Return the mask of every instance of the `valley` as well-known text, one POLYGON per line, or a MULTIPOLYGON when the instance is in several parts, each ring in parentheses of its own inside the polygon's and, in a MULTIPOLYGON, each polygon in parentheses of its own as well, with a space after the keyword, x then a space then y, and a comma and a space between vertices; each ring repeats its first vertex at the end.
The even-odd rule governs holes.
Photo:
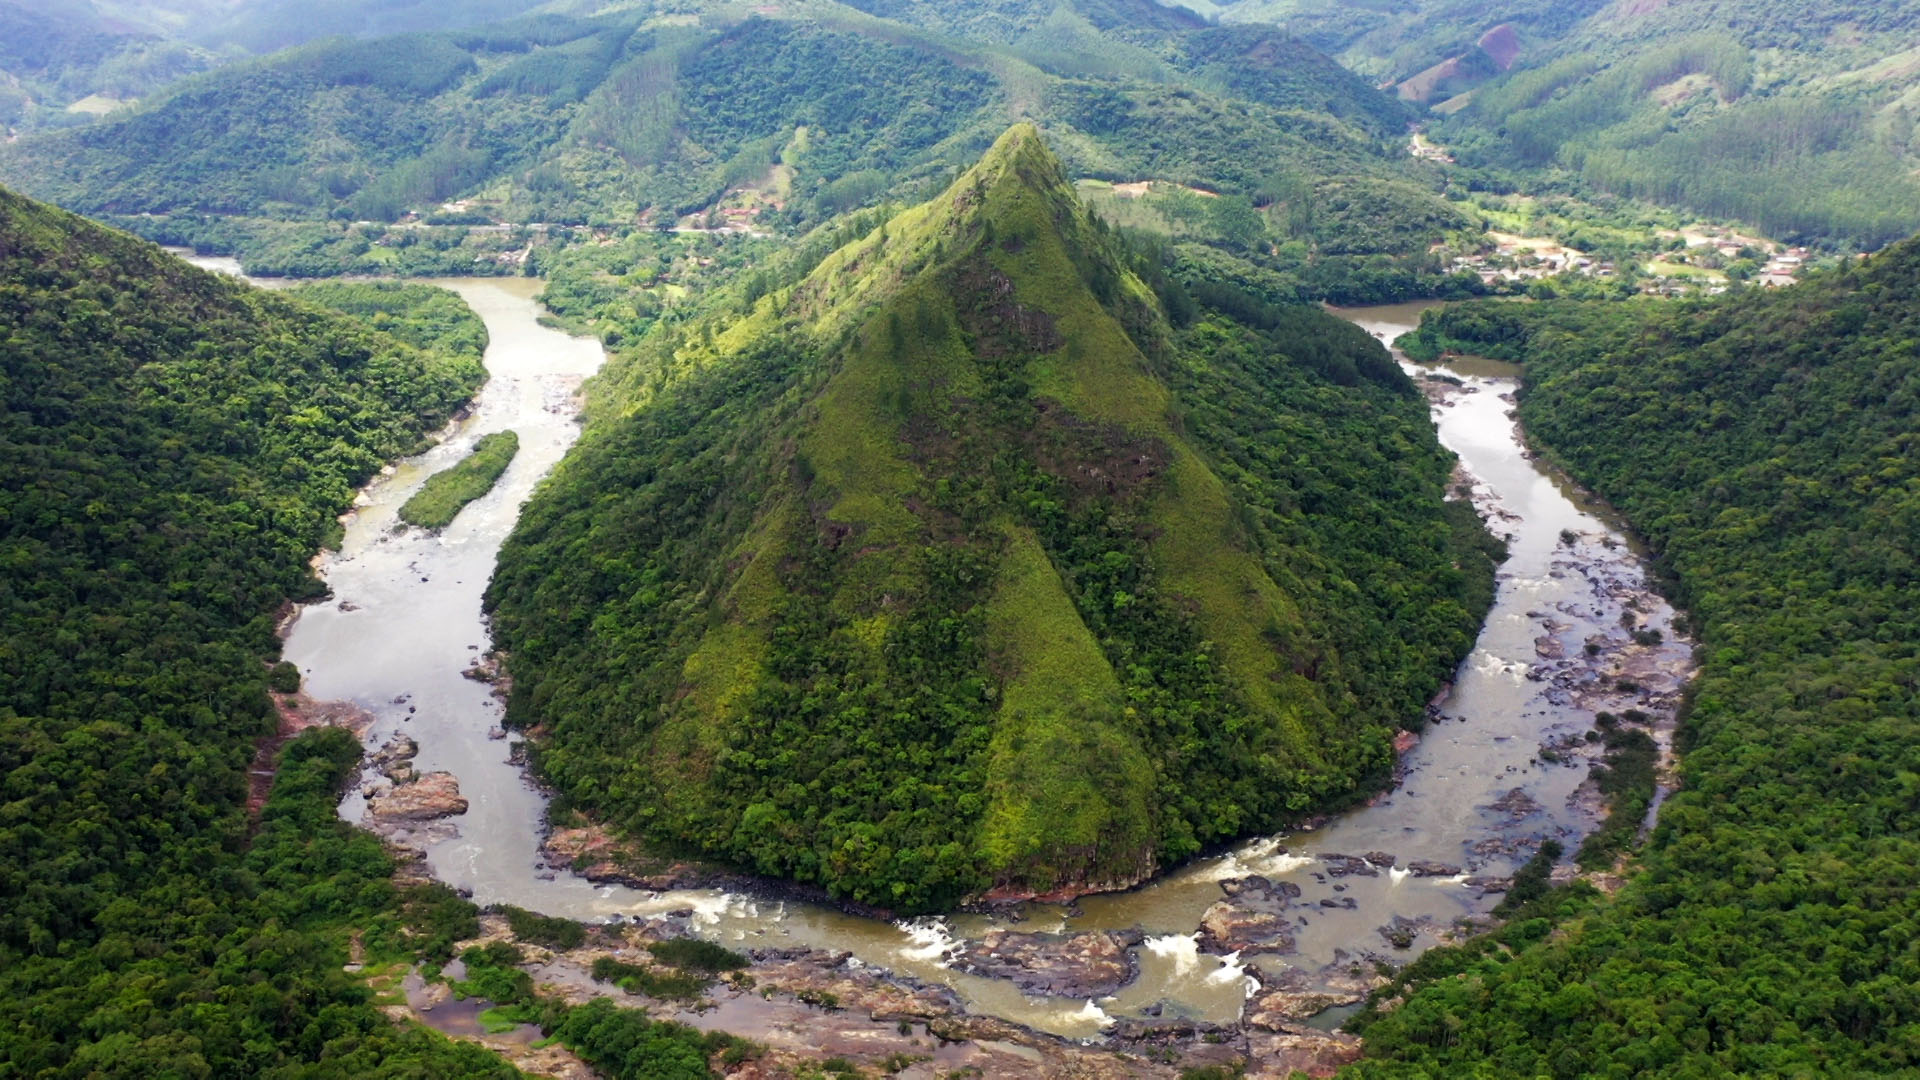
MULTIPOLYGON (((711 1014, 654 1002, 653 1009, 798 1053, 813 1044, 864 1062, 946 1046, 935 1058, 957 1068, 976 1060, 1010 1071, 1031 1063, 986 1044, 1012 1042, 1057 1063, 1096 1053, 1128 1053, 1171 1036, 1186 1064, 1205 1063, 1219 1031, 1258 1067, 1263 1037, 1295 1032, 1320 1009, 1357 1003, 1378 979, 1373 964, 1399 965, 1453 934, 1460 919, 1483 918, 1542 838, 1575 846, 1599 819, 1586 768, 1600 747, 1586 737, 1598 712, 1639 710, 1664 745, 1689 663, 1669 610, 1648 588, 1627 541, 1557 477, 1527 459, 1511 425, 1509 378, 1480 376, 1429 384, 1442 440, 1459 454, 1475 500, 1508 541, 1498 600, 1456 684, 1431 707, 1428 731, 1402 753, 1394 788, 1360 809, 1211 856, 1134 890, 1062 904, 1002 905, 981 913, 897 922, 851 914, 774 883, 715 869, 685 874, 692 888, 597 858, 570 865, 556 845, 541 846, 548 795, 523 774, 517 736, 500 740, 500 701, 468 672, 491 648, 478 593, 519 502, 565 443, 577 380, 597 368, 596 347, 538 327, 527 284, 474 279, 447 282, 487 320, 489 383, 455 434, 425 458, 404 462, 359 499, 340 551, 321 566, 331 597, 300 612, 284 647, 310 695, 362 709, 369 750, 403 739, 416 748, 415 771, 454 775, 466 809, 436 818, 371 814, 356 791, 341 812, 418 856, 434 876, 484 905, 504 904, 609 927, 611 937, 581 959, 558 956, 528 970, 572 999, 595 993, 585 971, 593 955, 619 955, 622 933, 650 939, 690 932, 747 953, 754 978, 778 996, 722 990, 711 1014), (396 526, 395 509, 449 453, 486 430, 519 430, 534 455, 445 535, 396 526), (1096 939, 1122 942, 1120 967, 1073 996, 1036 979, 1084 978, 1072 951, 1096 939), (900 1037, 885 1005, 824 1012, 792 996, 808 990, 853 1001, 902 999, 921 1030, 900 1037), (1637 646, 1620 626, 1629 613, 1641 629, 1664 631, 1662 645, 1637 646), (1009 981, 992 959, 1028 949, 1009 981), (1639 681, 1630 693, 1613 685, 1630 674, 1639 681)), ((1389 337, 1412 329, 1418 308, 1345 311, 1361 327, 1389 337)), ((1313 1053, 1347 1054, 1336 1040, 1313 1053)))
POLYGON ((489 0, 452 12, 407 0, 0 1, 0 909, 0 1076, 751 1078, 1661 1076, 1900 1076, 1920 1067, 1915 824, 1920 238, 1913 3, 1214 0, 1183 9, 1143 0, 489 0))

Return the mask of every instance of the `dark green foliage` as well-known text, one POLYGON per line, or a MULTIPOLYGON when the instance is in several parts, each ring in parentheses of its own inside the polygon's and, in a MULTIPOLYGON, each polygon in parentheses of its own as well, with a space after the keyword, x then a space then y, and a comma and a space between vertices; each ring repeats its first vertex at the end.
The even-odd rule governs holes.
POLYGON ((268 677, 269 688, 274 692, 281 694, 293 694, 299 692, 301 680, 298 667, 287 661, 276 662, 269 670, 268 677))
POLYGON ((483 946, 470 947, 461 953, 460 959, 465 969, 465 978, 451 983, 455 993, 461 997, 477 997, 498 1005, 527 1005, 534 1001, 531 975, 519 967, 523 957, 518 948, 506 942, 496 941, 483 946))
POLYGON ((1273 27, 1224 24, 1182 36, 1180 65, 1218 82, 1232 96, 1281 108, 1330 115, 1385 138, 1397 138, 1413 116, 1412 110, 1389 93, 1373 90, 1305 42, 1273 27))
POLYGON ((713 974, 744 969, 749 965, 747 958, 715 943, 695 938, 678 938, 650 943, 647 947, 656 959, 673 967, 713 974))
POLYGON ((529 54, 488 75, 473 91, 477 97, 506 93, 540 97, 559 105, 581 100, 604 81, 635 31, 635 22, 624 19, 594 30, 590 24, 556 21, 559 25, 591 32, 573 40, 531 50, 529 54))
POLYGON ((715 1075, 707 1063, 712 1056, 738 1048, 750 1052, 751 1046, 723 1033, 704 1034, 682 1024, 651 1020, 643 1010, 619 1008, 611 999, 598 998, 588 1004, 562 1010, 543 1025, 551 1035, 613 1080, 704 1080, 715 1075))
POLYGON ((399 520, 425 529, 440 529, 451 523, 465 506, 488 493, 511 463, 518 450, 518 435, 511 431, 488 433, 477 440, 471 453, 452 466, 433 475, 398 511, 399 520))
POLYGON ((1603 12, 1575 27, 1559 45, 1528 55, 1510 75, 1477 90, 1471 104, 1444 124, 1439 136, 1453 144, 1463 164, 1567 171, 1584 187, 1751 222, 1770 233, 1875 249, 1920 227, 1920 185, 1912 175, 1920 155, 1910 107, 1901 103, 1914 75, 1900 61, 1920 23, 1920 5, 1910 0, 1783 5, 1757 0, 1730 0, 1713 4, 1668 5, 1624 17, 1603 12))
POLYGON ((440 348, 471 356, 482 356, 489 341, 485 325, 456 294, 442 288, 393 282, 321 282, 298 287, 289 294, 354 317, 358 322, 419 348, 440 348))
MULTIPOLYGON (((393 222, 413 211, 427 219, 656 227, 711 207, 728 189, 761 189, 763 224, 800 228, 886 197, 921 199, 998 133, 1012 104, 1061 133, 1078 172, 1120 180, 1158 176, 1254 199, 1276 164, 1343 192, 1361 178, 1415 182, 1388 203, 1372 197, 1343 232, 1337 212, 1321 218, 1350 252, 1390 237, 1399 255, 1445 205, 1416 195, 1430 180, 1395 146, 1406 114, 1394 99, 1273 29, 1211 28, 1145 0, 1125 0, 1081 12, 1023 2, 979 18, 965 5, 924 5, 994 42, 950 39, 840 11, 825 14, 710 12, 696 25, 648 25, 625 11, 586 19, 550 15, 477 31, 322 42, 185 81, 140 107, 84 128, 0 145, 0 177, 87 213, 110 214, 145 235, 241 254, 252 272, 306 276, 333 272, 446 274, 477 265, 491 273, 509 267, 480 237, 440 244, 435 236, 384 236, 353 221, 393 222), (985 27, 1004 18, 1028 28, 1012 40, 985 27), (474 209, 444 210, 442 200, 479 197, 474 209)), ((1234 224, 1246 246, 1260 246, 1243 213, 1234 224)))
POLYGON ((1554 864, 1564 852, 1564 847, 1557 840, 1549 839, 1542 842, 1540 847, 1516 873, 1509 889, 1492 913, 1498 916, 1507 916, 1523 911, 1547 895, 1554 864))
POLYGON ((1920 921, 1920 604, 1915 604, 1920 527, 1920 362, 1920 242, 1906 241, 1866 263, 1780 291, 1743 293, 1700 304, 1487 305, 1434 319, 1466 345, 1479 326, 1499 345, 1524 351, 1529 372, 1520 412, 1531 436, 1637 526, 1690 615, 1704 661, 1680 735, 1684 784, 1664 805, 1635 877, 1611 902, 1510 958, 1488 953, 1467 978, 1435 981, 1367 1029, 1371 1061, 1358 1076, 1429 1076, 1482 1068, 1506 1074, 1567 1076, 1888 1075, 1920 1068, 1910 1035, 1920 1023, 1920 969, 1908 930, 1920 921))
POLYGON ((276 728, 267 694, 275 612, 285 600, 317 592, 307 561, 359 483, 448 415, 480 381, 478 354, 419 350, 310 306, 190 268, 150 246, 0 191, 0 505, 0 782, 9 811, 0 830, 0 1059, 23 1075, 265 1075, 362 1076, 415 1067, 445 1074, 510 1075, 492 1056, 395 1027, 368 1004, 366 987, 342 972, 348 929, 364 930, 370 953, 409 957, 445 949, 444 929, 473 917, 442 890, 396 890, 381 844, 338 820, 338 793, 358 758, 358 742, 344 729, 313 732, 286 747, 278 780, 251 831, 244 799, 256 742, 276 728))
POLYGON ((1636 836, 1645 820, 1656 791, 1655 769, 1659 756, 1658 747, 1645 731, 1616 729, 1605 731, 1606 756, 1604 764, 1593 766, 1592 777, 1608 801, 1607 817, 1600 827, 1583 840, 1575 860, 1582 869, 1600 869, 1611 865, 1615 858, 1636 836))
POLYGON ((597 981, 614 983, 628 992, 666 1000, 692 1000, 699 997, 711 981, 707 976, 681 971, 664 971, 618 960, 610 955, 595 958, 590 974, 597 981))
POLYGON ((586 928, 580 923, 571 919, 545 916, 510 905, 503 905, 498 909, 506 915, 511 929, 516 938, 536 944, 560 950, 579 948, 585 942, 586 928))

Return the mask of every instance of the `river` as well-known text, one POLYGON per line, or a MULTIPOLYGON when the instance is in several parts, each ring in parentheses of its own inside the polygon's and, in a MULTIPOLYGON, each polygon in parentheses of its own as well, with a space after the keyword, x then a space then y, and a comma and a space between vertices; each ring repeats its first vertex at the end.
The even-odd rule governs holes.
MULTIPOLYGON (((1524 456, 1511 412, 1512 370, 1466 370, 1433 409, 1442 442, 1460 456, 1479 502, 1511 545, 1493 612, 1429 727, 1403 758, 1404 781, 1371 803, 1313 829, 1249 842, 1122 894, 1084 898, 1075 908, 1033 904, 1014 912, 890 924, 819 906, 707 889, 657 893, 600 884, 542 865, 538 845, 545 799, 510 758, 513 739, 490 738, 502 712, 489 687, 461 675, 490 647, 480 599, 498 552, 524 500, 577 436, 577 385, 603 362, 599 345, 539 325, 534 280, 484 278, 441 281, 477 310, 489 329, 488 380, 470 413, 430 452, 397 464, 362 493, 339 549, 319 565, 332 596, 299 611, 284 644, 313 698, 352 701, 372 713, 370 748, 401 732, 418 742, 417 768, 455 773, 470 809, 446 821, 426 851, 432 873, 475 898, 588 921, 692 909, 703 934, 736 947, 807 945, 850 952, 864 963, 953 988, 968 1008, 1069 1037, 1092 1037, 1115 1018, 1165 1014, 1232 1023, 1260 981, 1354 992, 1352 968, 1376 957, 1399 963, 1430 947, 1457 918, 1486 912, 1498 899, 1479 886, 1510 873, 1548 835, 1566 840, 1569 853, 1597 819, 1584 790, 1595 710, 1640 707, 1664 716, 1678 689, 1648 679, 1647 671, 1682 667, 1687 648, 1671 628, 1672 611, 1648 594, 1640 564, 1623 537, 1565 484, 1524 456), (1034 931, 1143 930, 1137 979, 1113 996, 1092 1001, 1029 995, 1008 981, 954 970, 954 948, 995 928, 1034 931), (497 487, 438 534, 396 526, 396 509, 432 472, 457 460, 481 433, 517 430, 522 449, 497 487), (1256 873, 1301 890, 1287 910, 1293 950, 1249 958, 1201 951, 1201 919, 1224 895, 1221 883, 1256 873), (1624 643, 1621 611, 1635 604, 1639 626, 1662 630, 1665 644, 1644 650, 1624 643), (1391 854, 1392 867, 1325 856, 1391 854), (1617 676, 1637 673, 1638 689, 1617 690, 1617 676), (1418 860, 1432 864, 1426 877, 1407 869, 1418 860)), ((1403 307, 1338 312, 1384 338, 1410 327, 1418 309, 1403 307)), ((357 792, 343 802, 342 815, 358 821, 365 806, 357 792)))

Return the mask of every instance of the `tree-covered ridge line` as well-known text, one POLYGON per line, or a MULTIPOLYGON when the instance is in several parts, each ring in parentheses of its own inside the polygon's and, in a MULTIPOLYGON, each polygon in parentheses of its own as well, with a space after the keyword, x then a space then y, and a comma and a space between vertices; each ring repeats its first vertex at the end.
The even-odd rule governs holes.
POLYGON ((1387 774, 1391 742, 1467 649, 1490 596, 1491 565, 1478 521, 1442 506, 1450 466, 1408 381, 1365 333, 1311 308, 1198 303, 1150 258, 1135 258, 1078 200, 1034 128, 1019 126, 934 201, 866 224, 834 248, 797 251, 692 323, 656 326, 594 383, 583 441, 529 506, 504 553, 487 601, 516 682, 508 719, 542 728, 536 762, 569 805, 587 809, 651 843, 818 885, 864 904, 917 911, 946 907, 995 885, 1031 892, 1127 883, 1222 840, 1265 830, 1354 795, 1387 774))
POLYGON ((605 225, 666 224, 694 211, 756 211, 767 225, 804 227, 970 163, 1010 121, 1029 117, 1043 126, 1078 174, 1124 180, 1155 177, 1251 195, 1277 162, 1310 176, 1427 180, 1391 143, 1407 118, 1402 106, 1275 29, 1207 27, 1153 17, 1144 3, 1091 21, 1077 15, 1071 39, 1019 52, 990 40, 956 38, 820 0, 766 15, 707 12, 692 20, 634 9, 588 18, 550 15, 468 31, 313 44, 181 82, 163 98, 85 129, 29 139, 0 149, 0 176, 66 206, 174 237, 220 231, 182 218, 389 222, 411 210, 433 217, 444 199, 471 202, 480 221, 605 225), (1149 56, 1151 72, 1114 72, 1102 56, 1117 49, 1149 56))
POLYGON ((1555 933, 1542 921, 1511 952, 1485 949, 1365 1028, 1371 1059, 1355 1076, 1506 1075, 1607 1076, 1893 1075, 1920 1067, 1911 1036, 1920 1022, 1920 966, 1909 931, 1920 917, 1915 780, 1920 770, 1920 594, 1915 548, 1920 539, 1920 357, 1920 241, 1908 240, 1870 259, 1784 290, 1679 304, 1473 304, 1429 315, 1420 333, 1432 344, 1526 359, 1521 417, 1534 441, 1620 510, 1647 540, 1698 635, 1704 664, 1680 733, 1684 786, 1667 801, 1634 876, 1612 901, 1570 905, 1555 933))
POLYGON ((436 289, 347 287, 330 295, 386 310, 394 336, 367 329, 319 307, 195 269, 145 243, 0 190, 0 571, 0 950, 0 1061, 23 1076, 512 1076, 492 1055, 390 1022, 371 1005, 366 985, 342 972, 351 928, 377 957, 429 957, 468 932, 473 910, 441 887, 396 887, 380 844, 337 819, 338 792, 359 755, 351 733, 330 729, 291 743, 255 832, 246 814, 247 774, 258 740, 277 728, 268 683, 276 611, 321 589, 308 564, 358 487, 387 460, 414 451, 481 380, 479 319, 436 289))

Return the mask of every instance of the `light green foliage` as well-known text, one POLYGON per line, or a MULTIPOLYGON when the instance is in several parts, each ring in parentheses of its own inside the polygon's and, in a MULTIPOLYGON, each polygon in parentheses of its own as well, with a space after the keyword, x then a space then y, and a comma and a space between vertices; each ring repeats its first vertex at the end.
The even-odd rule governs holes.
POLYGON ((466 505, 488 493, 511 463, 519 447, 518 435, 511 431, 489 433, 477 440, 471 453, 453 465, 431 476, 422 487, 398 509, 400 521, 425 529, 440 529, 451 523, 466 505))
MULTIPOLYGON (((1271 379, 1280 395, 1230 394, 1233 412, 1272 432, 1309 388, 1419 466, 1406 474, 1311 423, 1229 484, 1216 471, 1253 433, 1208 424, 1197 436, 1175 421, 1175 385, 1207 371, 1250 373, 1254 348, 1192 359, 1126 252, 1081 204, 1033 128, 1021 126, 938 197, 772 273, 749 311, 722 299, 715 314, 651 334, 597 383, 582 444, 529 507, 488 594, 498 633, 515 658, 510 720, 548 726, 537 753, 542 771, 573 798, 661 845, 703 852, 892 909, 937 909, 993 884, 1035 888, 1130 879, 1206 844, 1280 823, 1383 773, 1390 728, 1409 719, 1469 640, 1489 569, 1439 506, 1448 464, 1409 385, 1367 336, 1309 308, 1268 319, 1271 379), (1260 484, 1298 490, 1307 461, 1343 460, 1338 480, 1402 527, 1370 528, 1368 542, 1413 566, 1407 626, 1390 628, 1374 588, 1325 584, 1339 602, 1306 607, 1271 575, 1297 562, 1250 530, 1245 501, 1260 484), (1391 670, 1372 692, 1336 656, 1347 649, 1391 670), (1418 646, 1396 656, 1383 645, 1403 635, 1418 646)), ((1329 502, 1307 532, 1352 532, 1329 502)), ((1362 565, 1327 557, 1312 568, 1334 580, 1362 565)))
POLYGON ((1530 434, 1641 530, 1697 632, 1704 663, 1679 735, 1684 783, 1664 805, 1636 876, 1614 899, 1511 955, 1494 949, 1444 963, 1462 976, 1433 982, 1365 1029, 1373 1060, 1355 1075, 1417 1077, 1487 1068, 1516 1076, 1890 1075, 1914 1070, 1920 972, 1906 930, 1920 918, 1915 776, 1920 774, 1920 606, 1913 603, 1920 502, 1915 341, 1920 337, 1920 242, 1904 241, 1864 265, 1819 275, 1793 289, 1745 292, 1701 303, 1469 305, 1432 317, 1423 333, 1486 353, 1525 355, 1528 378, 1520 412, 1530 434))
POLYGON ((1086 879, 1094 868, 1110 864, 1100 851, 1143 852, 1150 849, 1152 771, 1138 744, 1138 730, 1123 708, 1121 685, 1043 548, 1029 528, 1009 527, 999 580, 984 614, 989 661, 1005 671, 984 780, 987 801, 980 842, 985 860, 992 866, 1016 868, 1040 886, 1086 879))

